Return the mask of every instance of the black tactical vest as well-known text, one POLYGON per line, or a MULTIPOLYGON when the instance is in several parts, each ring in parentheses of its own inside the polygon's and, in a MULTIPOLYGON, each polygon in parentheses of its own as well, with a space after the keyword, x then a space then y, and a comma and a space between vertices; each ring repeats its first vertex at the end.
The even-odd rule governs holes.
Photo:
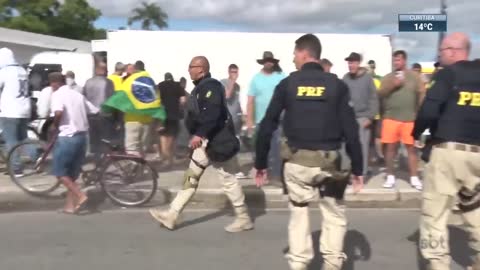
POLYGON ((443 108, 434 135, 438 139, 455 142, 470 144, 476 144, 480 145, 480 62, 468 61, 462 61, 449 67, 452 71, 454 78, 452 82, 453 86, 447 102, 443 108))
POLYGON ((286 101, 286 110, 284 118, 284 131, 290 145, 296 146, 300 148, 314 150, 330 150, 338 148, 342 139, 342 135, 338 109, 338 93, 337 88, 338 80, 335 75, 323 72, 319 69, 310 68, 291 73, 288 79, 288 87, 286 101))

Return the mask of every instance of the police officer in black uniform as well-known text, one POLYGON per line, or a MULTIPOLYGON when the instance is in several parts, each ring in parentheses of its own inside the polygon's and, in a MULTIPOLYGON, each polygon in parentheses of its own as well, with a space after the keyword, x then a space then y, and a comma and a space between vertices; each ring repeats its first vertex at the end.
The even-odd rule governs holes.
POLYGON ((162 210, 155 208, 150 209, 151 216, 164 226, 171 230, 175 228, 178 217, 195 193, 202 175, 206 168, 211 164, 216 169, 223 183, 223 189, 233 206, 236 217, 233 223, 225 227, 226 232, 234 233, 253 229, 253 224, 247 210, 244 193, 234 174, 238 171, 238 164, 235 159, 239 149, 239 142, 235 135, 233 123, 226 104, 224 88, 220 82, 212 78, 209 72, 210 66, 206 57, 200 56, 193 58, 189 66, 189 73, 196 87, 192 90, 187 106, 186 126, 192 136, 189 146, 192 150, 191 161, 188 168, 185 172, 183 189, 179 191, 167 210, 162 210))
POLYGON ((471 234, 471 247, 474 251, 473 265, 471 269, 480 270, 480 62, 467 61, 471 45, 468 37, 462 33, 454 33, 447 36, 442 42, 440 50, 441 63, 444 67, 435 74, 430 88, 417 116, 413 133, 414 138, 418 140, 423 132, 429 128, 432 135, 431 142, 433 146, 425 172, 422 213, 420 225, 420 249, 423 256, 428 262, 428 270, 439 270, 450 269, 449 246, 447 224, 449 215, 455 202, 459 200, 459 207, 463 213, 466 228, 471 234))
POLYGON ((272 132, 278 128, 280 115, 284 111, 283 127, 286 138, 282 146, 282 157, 284 161, 284 175, 290 202, 291 215, 288 230, 289 250, 286 256, 291 270, 305 270, 314 256, 309 221, 308 204, 318 198, 318 186, 322 190, 320 204, 323 217, 321 244, 320 250, 324 259, 324 270, 340 270, 346 257, 343 251, 343 243, 347 225, 343 196, 350 174, 341 171, 339 150, 342 142, 346 141, 347 151, 352 161, 352 169, 355 192, 359 191, 363 185, 362 153, 358 135, 358 125, 351 105, 348 87, 333 74, 324 72, 320 64, 321 46, 319 39, 311 34, 306 34, 296 41, 294 62, 298 70, 280 82, 276 88, 265 116, 261 123, 256 145, 256 157, 255 166, 257 170, 256 181, 258 187, 266 183, 267 160, 272 132))

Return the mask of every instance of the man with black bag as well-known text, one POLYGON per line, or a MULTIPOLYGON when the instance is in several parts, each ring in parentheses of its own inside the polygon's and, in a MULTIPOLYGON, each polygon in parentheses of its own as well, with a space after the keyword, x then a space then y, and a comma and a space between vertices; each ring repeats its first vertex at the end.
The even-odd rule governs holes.
POLYGON ((244 194, 235 174, 238 170, 235 159, 239 149, 239 142, 235 134, 233 123, 226 104, 225 91, 221 83, 211 77, 209 72, 210 66, 206 57, 198 56, 192 59, 188 69, 191 77, 196 87, 191 93, 187 105, 186 127, 192 136, 189 145, 192 151, 189 167, 185 172, 183 188, 171 203, 169 209, 163 210, 152 208, 150 213, 157 221, 170 230, 174 229, 179 215, 194 195, 202 175, 206 168, 210 165, 214 166, 223 182, 223 188, 228 198, 232 203, 236 217, 233 223, 224 228, 229 233, 239 232, 253 229, 253 225, 246 206, 244 194))
POLYGON ((276 88, 257 136, 255 166, 257 170, 256 181, 258 186, 265 184, 268 153, 272 134, 279 124, 280 116, 284 110, 283 128, 287 141, 281 145, 281 157, 285 161, 283 173, 288 192, 291 215, 288 229, 289 249, 286 256, 291 270, 306 270, 314 255, 309 222, 309 204, 318 199, 318 189, 321 195, 319 203, 323 218, 320 242, 320 251, 324 259, 324 270, 340 270, 346 257, 343 251, 343 245, 347 223, 343 199, 350 177, 350 169, 342 169, 339 151, 342 142, 346 140, 346 149, 352 162, 353 185, 355 193, 359 191, 363 184, 363 169, 362 154, 358 131, 358 124, 350 100, 348 86, 334 75, 325 72, 320 64, 321 44, 317 37, 310 33, 301 37, 296 41, 294 62, 298 70, 279 83, 276 88))

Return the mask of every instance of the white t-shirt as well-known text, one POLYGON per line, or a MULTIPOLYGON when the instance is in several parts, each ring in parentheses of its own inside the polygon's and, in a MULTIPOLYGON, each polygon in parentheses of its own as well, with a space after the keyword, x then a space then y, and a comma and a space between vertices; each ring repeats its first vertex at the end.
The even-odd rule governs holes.
MULTIPOLYGON (((49 86, 48 86, 41 90, 42 91, 38 94, 37 109, 37 113, 40 118, 46 118, 53 115, 54 114, 50 112, 51 106, 51 97, 53 92, 51 87, 49 86)), ((83 89, 79 86, 75 84, 75 85, 71 86, 67 86, 71 89, 77 92, 82 93, 83 89)))
POLYGON ((29 97, 28 80, 28 76, 26 70, 17 64, 14 58, 13 53, 9 48, 2 48, 0 51, 0 89, 1 93, 0 100, 0 117, 11 118, 31 118, 31 98, 29 97))
POLYGON ((49 86, 41 90, 41 91, 38 96, 37 105, 37 113, 40 118, 46 118, 50 116, 51 102, 52 92, 53 92, 51 87, 49 86))
POLYGON ((59 130, 60 131, 59 136, 66 137, 70 137, 80 132, 87 132, 89 127, 88 124, 87 114, 96 114, 100 110, 86 100, 84 96, 76 91, 67 86, 61 86, 58 90, 53 92, 51 99, 51 112, 54 113, 58 111, 62 111, 62 117, 60 121, 59 130))

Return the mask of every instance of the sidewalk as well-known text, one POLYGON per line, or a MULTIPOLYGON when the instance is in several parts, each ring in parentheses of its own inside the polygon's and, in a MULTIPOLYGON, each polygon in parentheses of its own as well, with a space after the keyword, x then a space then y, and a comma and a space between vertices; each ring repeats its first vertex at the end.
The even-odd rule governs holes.
MULTIPOLYGON (((345 198, 348 207, 366 207, 385 208, 408 207, 419 208, 421 192, 414 189, 409 185, 404 172, 399 172, 396 189, 384 189, 382 185, 386 175, 377 169, 374 177, 370 178, 362 191, 356 195, 352 193, 351 186, 347 189, 345 198)), ((62 207, 62 199, 57 195, 61 194, 62 189, 58 190, 48 198, 39 198, 26 194, 13 183, 8 176, 1 174, 0 179, 0 211, 27 211, 56 209, 62 207)), ((284 195, 280 183, 272 183, 262 188, 256 188, 253 178, 239 180, 245 192, 247 202, 251 208, 286 208, 288 204, 288 198, 284 195)), ((223 192, 221 184, 215 172, 210 166, 202 177, 196 194, 189 208, 227 208, 229 204, 223 192)), ((182 187, 185 163, 168 172, 159 172, 158 191, 150 205, 166 205, 182 187)), ((240 164, 248 163, 250 159, 249 154, 240 154, 240 164)), ((102 208, 119 207, 110 204, 107 199, 102 208)))

